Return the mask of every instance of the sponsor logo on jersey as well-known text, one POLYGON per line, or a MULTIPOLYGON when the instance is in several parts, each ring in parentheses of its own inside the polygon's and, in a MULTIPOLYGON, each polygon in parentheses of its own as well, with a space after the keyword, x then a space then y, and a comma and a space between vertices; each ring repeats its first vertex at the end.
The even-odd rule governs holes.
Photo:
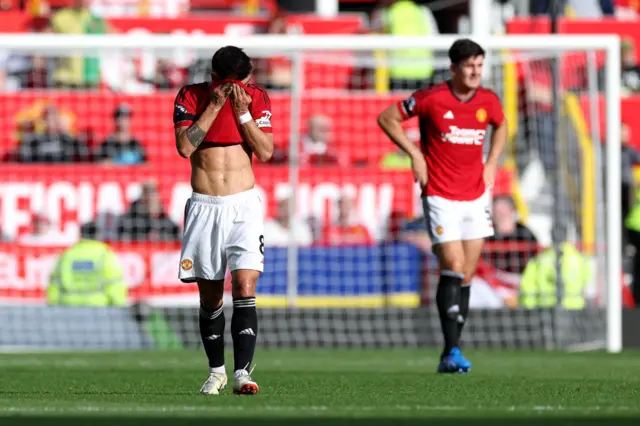
POLYGON ((272 115, 270 111, 266 110, 262 111, 263 116, 255 120, 257 126, 260 127, 271 127, 270 119, 272 115))
POLYGON ((454 115, 452 111, 450 109, 448 112, 444 114, 443 118, 448 119, 454 119, 454 115))
POLYGON ((448 142, 453 144, 468 145, 483 145, 486 132, 486 130, 461 128, 451 125, 448 133, 441 133, 441 135, 443 142, 448 142))
POLYGON ((477 120, 481 123, 483 123, 486 121, 487 117, 487 113, 485 109, 481 108, 476 111, 476 116, 477 120))
POLYGON ((188 271, 192 269, 193 265, 193 261, 190 259, 183 259, 181 262, 181 268, 186 271, 188 271))

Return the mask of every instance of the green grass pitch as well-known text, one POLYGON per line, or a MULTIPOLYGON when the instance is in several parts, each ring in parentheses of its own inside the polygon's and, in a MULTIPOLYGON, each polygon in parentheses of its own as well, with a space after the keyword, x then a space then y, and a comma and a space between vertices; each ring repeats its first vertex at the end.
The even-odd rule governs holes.
POLYGON ((298 425, 414 425, 611 424, 640 424, 640 353, 630 352, 617 355, 585 353, 466 351, 475 365, 468 375, 435 375, 437 352, 421 350, 301 350, 258 350, 254 376, 261 388, 257 396, 233 396, 229 387, 220 397, 201 396, 198 392, 207 375, 204 354, 198 351, 93 353, 0 354, 0 425, 148 425, 298 425))

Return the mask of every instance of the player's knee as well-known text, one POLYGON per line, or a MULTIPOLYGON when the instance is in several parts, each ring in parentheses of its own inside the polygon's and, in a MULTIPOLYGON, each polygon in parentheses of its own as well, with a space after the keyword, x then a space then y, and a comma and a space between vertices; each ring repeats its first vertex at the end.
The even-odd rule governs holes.
POLYGON ((243 272, 236 271, 233 275, 232 297, 235 299, 242 298, 255 297, 257 280, 259 276, 259 271, 241 271, 243 272))
POLYGON ((213 295, 208 297, 200 297, 200 303, 201 307, 210 312, 217 310, 223 303, 223 296, 218 296, 213 295))
POLYGON ((213 311, 219 308, 223 304, 224 286, 224 281, 210 281, 198 281, 198 285, 200 300, 200 304, 206 311, 213 311))
POLYGON ((246 279, 244 280, 240 280, 233 285, 232 295, 234 299, 239 298, 255 297, 255 281, 250 280, 246 279))
POLYGON ((443 268, 459 274, 463 275, 464 273, 464 257, 460 256, 461 257, 455 257, 450 259, 446 262, 446 266, 447 267, 443 268))

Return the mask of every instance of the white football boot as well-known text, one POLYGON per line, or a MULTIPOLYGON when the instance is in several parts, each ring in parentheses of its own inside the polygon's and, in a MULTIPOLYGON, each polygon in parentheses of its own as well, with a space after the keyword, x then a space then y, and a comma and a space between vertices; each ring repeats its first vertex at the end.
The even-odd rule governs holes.
POLYGON ((227 375, 224 373, 211 373, 205 382, 200 391, 201 394, 210 395, 219 395, 221 390, 225 389, 227 385, 227 375))
POLYGON ((254 395, 258 393, 259 389, 257 384, 251 377, 251 373, 253 369, 249 372, 244 369, 235 372, 234 376, 234 380, 233 393, 237 395, 254 395))

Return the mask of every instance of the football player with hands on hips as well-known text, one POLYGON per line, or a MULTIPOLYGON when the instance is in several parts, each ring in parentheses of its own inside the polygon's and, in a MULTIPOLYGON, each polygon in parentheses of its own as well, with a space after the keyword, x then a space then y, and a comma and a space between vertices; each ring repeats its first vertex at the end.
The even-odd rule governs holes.
POLYGON ((256 187, 251 161, 254 155, 262 162, 268 161, 273 153, 270 98, 262 87, 249 84, 252 72, 252 62, 243 50, 233 46, 220 48, 212 57, 212 81, 184 86, 175 99, 173 117, 177 150, 180 156, 190 160, 192 194, 185 207, 184 229, 178 277, 184 282, 197 282, 200 297, 199 328, 209 367, 209 376, 200 390, 201 394, 216 395, 227 386, 224 351, 225 314, 223 310, 224 278, 228 266, 232 276, 233 313, 230 326, 234 352, 234 376, 233 393, 238 394, 257 394, 259 387, 251 375, 258 328, 256 305, 256 283, 264 267, 263 201, 256 187))
POLYGON ((483 249, 484 239, 494 234, 490 208, 490 192, 494 183, 499 160, 507 139, 508 129, 500 100, 494 92, 480 85, 485 52, 481 46, 469 39, 458 39, 449 49, 451 79, 414 93, 410 97, 385 109, 378 117, 378 124, 391 140, 411 157, 414 177, 421 187, 425 221, 433 243, 433 250, 439 260, 440 274, 436 298, 444 341, 444 345, 437 371, 441 373, 468 372, 472 365, 462 354, 460 348, 460 336, 469 313, 470 285, 483 249), (420 131, 420 148, 410 141, 403 130, 402 122, 418 116, 420 131), (493 129, 489 156, 483 164, 483 148, 488 125, 493 129))

